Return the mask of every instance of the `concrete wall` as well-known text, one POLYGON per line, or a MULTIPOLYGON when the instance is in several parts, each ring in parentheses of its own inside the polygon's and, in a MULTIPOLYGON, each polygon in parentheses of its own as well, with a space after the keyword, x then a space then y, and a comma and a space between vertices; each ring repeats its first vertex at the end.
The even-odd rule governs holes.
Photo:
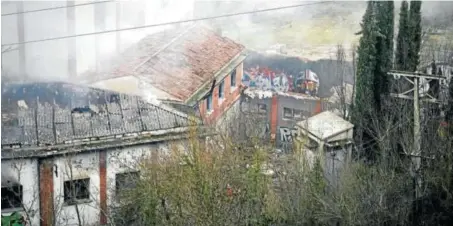
POLYGON ((254 109, 257 109, 258 104, 262 104, 266 106, 267 112, 257 114, 262 114, 266 115, 269 124, 275 124, 275 126, 270 126, 271 130, 270 132, 275 134, 276 147, 285 151, 289 151, 292 149, 293 137, 298 134, 297 130, 295 126, 297 122, 311 116, 320 110, 319 101, 315 99, 304 99, 292 96, 284 95, 279 95, 274 97, 276 100, 276 104, 272 102, 272 98, 261 98, 257 97, 253 98, 245 96, 242 99, 242 103, 241 105, 244 112, 257 113, 254 109), (284 107, 301 111, 303 117, 299 119, 294 118, 290 119, 284 117, 284 107), (275 119, 271 118, 273 117, 272 110, 274 107, 276 109, 275 119))
POLYGON ((289 96, 278 96, 278 116, 276 137, 276 141, 277 147, 285 151, 292 150, 293 146, 293 141, 294 135, 298 135, 297 130, 295 127, 296 123, 314 115, 317 109, 319 102, 318 100, 306 99, 297 98, 289 96), (302 118, 295 118, 289 119, 284 116, 284 108, 294 109, 302 112, 302 118))
MULTIPOLYGON (((78 225, 76 210, 76 205, 70 205, 64 202, 64 182, 70 180, 90 178, 90 184, 89 188, 90 194, 89 199, 79 201, 77 205, 83 225, 96 225, 107 223, 110 207, 115 206, 115 188, 116 174, 139 170, 139 162, 149 157, 156 157, 169 154, 173 147, 183 151, 187 148, 186 141, 180 140, 178 141, 145 145, 113 150, 102 150, 74 155, 49 158, 41 160, 36 159, 2 160, 2 183, 7 177, 22 184, 24 189, 23 202, 30 217, 31 225, 51 225, 54 217, 56 225, 78 225), (47 208, 52 210, 48 211, 40 211, 47 208)), ((2 210, 2 214, 8 214, 18 209, 2 210)))
POLYGON ((93 153, 80 154, 72 156, 55 158, 53 161, 55 167, 53 176, 54 190, 54 208, 57 225, 78 225, 78 220, 76 212, 76 205, 69 205, 64 202, 64 182, 66 181, 89 178, 90 199, 78 203, 77 206, 79 210, 82 225, 92 224, 99 222, 100 208, 99 204, 100 202, 100 186, 99 163, 99 155, 98 151, 93 153))
POLYGON ((11 209, 6 209, 1 211, 3 215, 8 215, 15 211, 20 211, 23 215, 27 215, 23 210, 27 211, 29 219, 28 219, 31 225, 39 225, 40 221, 40 206, 38 176, 38 163, 37 159, 20 159, 16 160, 11 160, 1 161, 1 174, 2 186, 8 179, 12 182, 16 182, 20 183, 23 187, 23 204, 25 208, 11 209))

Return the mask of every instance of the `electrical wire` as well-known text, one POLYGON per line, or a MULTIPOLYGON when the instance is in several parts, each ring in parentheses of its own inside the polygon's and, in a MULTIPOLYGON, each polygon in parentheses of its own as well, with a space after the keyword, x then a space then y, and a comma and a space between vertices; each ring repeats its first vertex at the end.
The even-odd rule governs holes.
POLYGON ((302 4, 292 5, 280 7, 270 8, 259 10, 250 11, 235 13, 227 14, 216 16, 198 18, 185 20, 167 22, 155 24, 139 26, 119 29, 108 30, 97 32, 87 33, 75 35, 63 36, 51 38, 41 39, 22 42, 3 44, 1 45, 2 47, 16 45, 21 45, 49 41, 79 37, 95 35, 102 34, 117 32, 134 30, 155 27, 191 22, 207 20, 236 16, 241 15, 252 14, 256 13, 273 11, 285 9, 294 8, 305 6, 321 4, 331 3, 335 1, 322 1, 320 2, 308 3, 302 4))
POLYGON ((68 8, 82 6, 90 5, 95 4, 106 3, 111 2, 115 2, 112 0, 106 0, 104 1, 100 1, 85 3, 71 5, 67 6, 63 6, 48 8, 33 10, 25 11, 21 12, 17 12, 11 13, 1 14, 2 18, 4 16, 8 16, 15 15, 31 13, 47 11, 51 10, 55 10, 68 8))

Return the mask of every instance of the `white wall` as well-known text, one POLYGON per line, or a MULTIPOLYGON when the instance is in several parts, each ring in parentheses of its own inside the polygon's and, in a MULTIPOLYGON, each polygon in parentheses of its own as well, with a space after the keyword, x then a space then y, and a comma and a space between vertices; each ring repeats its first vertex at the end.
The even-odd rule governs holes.
POLYGON ((57 168, 58 173, 53 173, 54 185, 54 208, 57 221, 57 225, 78 225, 78 221, 76 212, 75 205, 66 205, 64 202, 64 182, 73 179, 71 180, 90 178, 90 202, 78 204, 79 211, 81 216, 82 225, 93 224, 99 222, 100 218, 99 191, 100 180, 99 179, 99 153, 95 152, 96 153, 79 154, 74 156, 63 157, 59 157, 54 160, 54 163, 57 168), (71 175, 71 163, 72 165, 72 178, 71 175))
MULTIPOLYGON (((54 199, 54 208, 57 225, 66 225, 64 226, 78 225, 78 221, 75 206, 64 204, 64 182, 70 180, 90 178, 90 200, 87 202, 79 203, 78 206, 81 217, 82 225, 95 225, 99 223, 100 219, 100 195, 99 152, 92 152, 69 156, 55 157, 53 161, 54 166, 53 173, 54 191, 53 195, 54 199), (72 164, 72 177, 70 168, 72 164)), ((112 150, 107 151, 106 155, 107 179, 107 206, 114 204, 115 186, 115 174, 139 170, 140 161, 148 158, 168 155, 172 149, 174 147, 180 150, 186 150, 187 144, 183 141, 174 141, 176 142, 136 146, 131 148, 112 150)), ((20 160, 2 160, 2 180, 8 178, 19 181, 23 185, 24 191, 23 199, 28 211, 32 216, 31 225, 40 225, 39 200, 39 184, 38 159, 22 159, 20 160)), ((2 211, 2 214, 9 213, 15 210, 9 211, 2 211)))
POLYGON ((38 163, 36 159, 21 159, 17 160, 1 160, 1 167, 2 183, 4 183, 4 180, 10 180, 15 182, 19 182, 23 187, 23 204, 26 209, 20 209, 2 210, 2 215, 8 215, 14 211, 21 210, 20 212, 25 216, 28 215, 31 225, 40 225, 39 198, 39 193, 38 168, 38 163), (28 212, 26 214, 24 210, 28 212))
MULTIPOLYGON (((115 189, 116 179, 115 175, 118 173, 123 173, 128 172, 135 171, 139 170, 139 165, 140 161, 149 158, 154 154, 152 152, 156 152, 159 148, 164 149, 164 147, 160 147, 157 145, 144 145, 122 150, 115 150, 107 152, 107 157, 106 155, 107 163, 107 197, 115 197, 116 191, 115 189)), ((115 198, 108 198, 107 205, 110 207, 115 205, 115 198)))

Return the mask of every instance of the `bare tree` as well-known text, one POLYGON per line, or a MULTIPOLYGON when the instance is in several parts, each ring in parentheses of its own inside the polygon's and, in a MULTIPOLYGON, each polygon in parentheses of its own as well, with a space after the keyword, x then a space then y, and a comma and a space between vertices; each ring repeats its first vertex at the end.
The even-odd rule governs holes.
POLYGON ((338 109, 341 113, 341 115, 344 119, 348 119, 348 109, 351 103, 352 97, 351 91, 348 86, 345 82, 346 70, 346 56, 344 48, 342 45, 338 44, 336 49, 335 72, 336 79, 340 82, 340 86, 334 86, 333 88, 334 92, 333 97, 333 101, 335 101, 338 109))

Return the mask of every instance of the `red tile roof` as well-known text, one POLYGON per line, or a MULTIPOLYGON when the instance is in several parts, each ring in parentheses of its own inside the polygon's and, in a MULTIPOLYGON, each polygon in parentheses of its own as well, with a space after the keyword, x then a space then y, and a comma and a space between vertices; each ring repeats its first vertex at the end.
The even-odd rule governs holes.
POLYGON ((155 87, 168 93, 181 101, 185 101, 207 82, 214 78, 215 74, 244 50, 243 46, 227 38, 221 37, 208 28, 201 25, 191 25, 184 27, 176 28, 149 35, 127 50, 119 57, 108 64, 114 66, 103 70, 99 73, 92 73, 84 74, 97 81, 119 77, 133 75, 146 77, 147 81, 155 87))

